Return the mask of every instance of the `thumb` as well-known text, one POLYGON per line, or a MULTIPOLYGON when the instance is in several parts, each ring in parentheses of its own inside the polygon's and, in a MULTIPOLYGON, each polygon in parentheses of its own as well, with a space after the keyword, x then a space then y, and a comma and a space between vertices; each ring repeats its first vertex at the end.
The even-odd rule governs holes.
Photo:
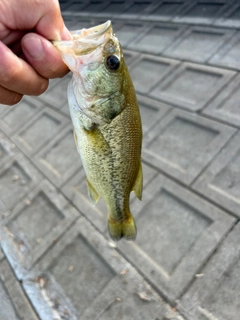
POLYGON ((40 35, 33 33, 29 33, 23 37, 22 42, 22 47, 24 55, 32 67, 42 76, 46 78, 55 78, 63 76, 69 71, 67 67, 63 62, 59 53, 53 45, 46 39, 40 35))
POLYGON ((35 27, 37 33, 38 33, 44 37, 49 40, 66 40, 71 39, 71 37, 70 33, 64 24, 63 17, 62 19, 59 3, 57 0, 48 1, 50 0, 44 0, 46 1, 41 1, 41 15, 35 27))

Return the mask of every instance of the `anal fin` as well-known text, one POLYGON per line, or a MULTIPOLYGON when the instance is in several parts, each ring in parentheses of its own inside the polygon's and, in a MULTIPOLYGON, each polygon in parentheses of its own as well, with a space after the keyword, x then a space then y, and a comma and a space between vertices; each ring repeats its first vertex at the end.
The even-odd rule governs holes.
POLYGON ((88 179, 86 179, 88 191, 89 198, 91 201, 93 205, 95 205, 99 199, 100 196, 91 183, 88 179))
POLYGON ((139 168, 139 169, 134 185, 133 190, 138 199, 141 200, 142 198, 143 181, 142 166, 141 162, 139 168))

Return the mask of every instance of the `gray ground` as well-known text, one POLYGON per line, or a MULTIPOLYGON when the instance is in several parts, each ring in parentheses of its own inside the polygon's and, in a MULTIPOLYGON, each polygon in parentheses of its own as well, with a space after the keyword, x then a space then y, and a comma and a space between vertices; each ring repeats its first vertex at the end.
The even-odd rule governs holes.
POLYGON ((83 169, 75 147, 67 103, 66 89, 71 75, 59 80, 51 81, 48 91, 41 96, 24 98, 19 105, 12 107, 0 106, 0 214, 2 251, 0 255, 0 320, 73 320, 77 319, 128 320, 239 320, 240 306, 240 117, 240 61, 240 1, 235 1, 110 1, 98 2, 62 1, 61 5, 67 26, 72 30, 98 24, 108 19, 112 20, 116 34, 121 41, 138 96, 142 116, 144 135, 143 144, 144 190, 142 203, 132 197, 132 208, 138 227, 137 241, 113 243, 109 238, 106 226, 106 210, 102 200, 94 209, 88 200, 83 169))

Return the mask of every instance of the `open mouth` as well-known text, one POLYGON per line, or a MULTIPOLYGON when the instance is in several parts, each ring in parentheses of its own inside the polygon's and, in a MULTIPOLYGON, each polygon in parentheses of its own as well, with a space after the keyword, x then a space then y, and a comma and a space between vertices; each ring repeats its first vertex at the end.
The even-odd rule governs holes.
POLYGON ((72 40, 62 41, 53 41, 54 46, 61 52, 59 53, 73 54, 78 56, 81 55, 85 55, 90 53, 100 46, 105 44, 108 40, 112 34, 112 25, 110 20, 103 24, 87 29, 76 30, 71 32, 72 36, 72 40))
POLYGON ((93 28, 84 29, 73 31, 71 31, 72 36, 74 40, 78 40, 82 39, 86 40, 87 39, 95 39, 107 32, 108 32, 108 30, 112 28, 111 22, 109 19, 108 21, 100 25, 92 27, 93 28))

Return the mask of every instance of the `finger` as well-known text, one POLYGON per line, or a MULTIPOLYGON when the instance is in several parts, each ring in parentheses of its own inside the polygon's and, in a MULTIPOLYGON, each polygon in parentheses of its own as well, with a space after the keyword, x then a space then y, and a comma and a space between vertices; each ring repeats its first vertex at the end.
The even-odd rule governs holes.
POLYGON ((58 0, 48 1, 50 0, 45 0, 45 4, 42 8, 42 12, 41 10, 42 15, 36 26, 36 31, 43 36, 49 40, 66 40, 71 39, 71 35, 67 28, 65 26, 61 14, 59 2, 58 0), (47 2, 48 6, 45 6, 47 2))
MULTIPOLYGON (((34 0, 36 1, 30 0, 21 1, 21 8, 19 8, 19 0, 1 0, 0 3, 0 12, 5 14, 1 14, 1 23, 6 26, 10 30, 34 30, 46 38, 50 40, 66 40, 70 38, 70 33, 67 34, 61 14, 60 8, 58 0, 34 0)), ((0 27, 0 35, 3 40, 4 37, 0 27)))
POLYGON ((43 77, 36 72, 28 63, 23 60, 19 58, 8 48, 0 41, 0 85, 7 89, 21 94, 34 95, 39 95, 47 89, 48 85, 48 80, 43 77))
POLYGON ((59 53, 56 49, 52 44, 52 43, 47 40, 43 37, 39 35, 33 33, 29 33, 23 37, 22 42, 22 48, 24 55, 28 61, 39 74, 46 78, 53 78, 62 77, 70 71, 67 67, 63 62, 59 53))
POLYGON ((5 88, 0 86, 0 102, 1 104, 12 105, 17 104, 21 100, 23 95, 9 90, 5 88))
POLYGON ((13 31, 15 30, 9 30, 8 34, 3 37, 2 41, 5 45, 9 46, 14 43, 19 41, 22 38, 26 32, 22 31, 17 31, 19 30, 13 31))

